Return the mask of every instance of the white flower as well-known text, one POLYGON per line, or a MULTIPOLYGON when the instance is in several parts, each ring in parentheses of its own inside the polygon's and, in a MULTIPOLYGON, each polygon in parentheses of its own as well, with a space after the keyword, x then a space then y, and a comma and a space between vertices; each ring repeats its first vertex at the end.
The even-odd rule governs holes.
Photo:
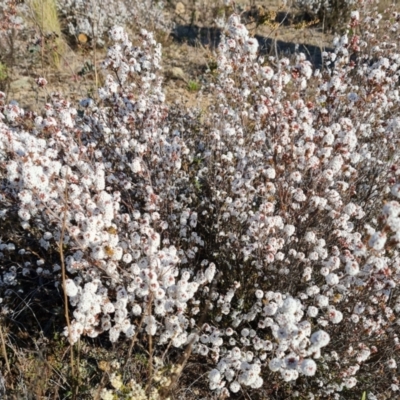
POLYGON ((251 385, 251 386, 253 389, 257 389, 262 387, 264 381, 263 380, 260 376, 256 376, 255 380, 254 381, 251 385))
POLYGON ((131 263, 133 258, 131 254, 129 253, 125 253, 122 258, 122 261, 128 264, 131 263))
POLYGON ((268 365, 270 370, 273 372, 279 371, 281 369, 282 365, 282 360, 278 358, 274 358, 270 360, 268 365))
POLYGON ((382 250, 384 248, 386 241, 387 238, 385 233, 377 232, 375 232, 370 239, 368 245, 369 243, 369 246, 378 251, 382 250))
POLYGON ((142 313, 142 309, 139 304, 134 304, 132 307, 132 314, 136 316, 140 315, 142 313))
POLYGON ((276 172, 274 168, 271 167, 269 168, 265 171, 265 175, 270 179, 274 179, 276 176, 276 172))
POLYGON ((230 384, 229 388, 232 393, 237 393, 240 389, 241 388, 240 384, 236 381, 235 381, 230 384))
POLYGON ((317 238, 316 237, 315 233, 311 231, 310 231, 306 233, 304 237, 305 240, 310 243, 315 243, 317 238))
POLYGON ((325 277, 327 277, 328 276, 330 271, 329 272, 329 268, 328 268, 325 266, 320 269, 320 274, 325 277))
POLYGON ((284 369, 285 370, 281 370, 281 374, 282 378, 285 382, 289 382, 296 379, 297 377, 295 373, 296 372, 298 372, 294 370, 290 370, 284 369))
POLYGON ((121 377, 121 376, 115 373, 112 373, 110 377, 110 383, 116 390, 120 389, 123 384, 121 377))
POLYGON ((216 272, 216 267, 214 263, 210 263, 210 264, 207 269, 206 269, 204 273, 207 280, 207 281, 211 283, 214 278, 214 276, 216 272))
POLYGON ((359 15, 359 11, 357 10, 353 11, 352 11, 350 15, 351 19, 356 20, 358 21, 360 17, 359 15))
POLYGON ((28 210, 21 208, 18 212, 18 214, 22 221, 26 222, 26 221, 30 220, 31 216, 28 210))
POLYGON ((255 38, 251 38, 247 40, 245 45, 245 49, 251 56, 255 56, 258 50, 258 46, 259 46, 258 42, 255 38))
POLYGON ((313 306, 309 306, 307 311, 307 315, 313 318, 317 316, 318 314, 318 308, 313 306))
POLYGON ((329 304, 329 298, 326 296, 322 295, 318 295, 316 298, 317 303, 320 308, 323 307, 327 307, 329 304))
POLYGON ((241 336, 244 337, 250 336, 249 335, 250 331, 248 330, 250 329, 244 328, 241 332, 241 336))
POLYGON ((29 190, 22 190, 18 195, 19 198, 23 204, 29 204, 32 200, 32 192, 29 190))
POLYGON ((114 399, 114 395, 112 390, 109 390, 105 388, 103 388, 100 393, 100 398, 103 400, 112 400, 114 399))
POLYGON ((323 347, 327 345, 330 341, 330 337, 328 333, 322 330, 318 330, 320 331, 317 331, 312 334, 310 339, 311 343, 319 347, 323 347))
POLYGON ((333 307, 329 307, 328 310, 328 318, 332 323, 336 324, 341 322, 343 318, 343 314, 339 311, 337 310, 333 307))
POLYGON ((268 66, 263 66, 265 67, 261 67, 261 73, 262 77, 268 80, 271 80, 273 78, 274 74, 274 72, 272 68, 268 66))
POLYGON ((285 234, 290 237, 291 236, 295 233, 295 226, 289 224, 285 226, 284 231, 285 234))
POLYGON ((234 332, 233 329, 229 327, 229 329, 228 327, 225 331, 225 333, 227 336, 231 336, 234 332))
POLYGON ((76 296, 78 292, 78 288, 73 280, 69 279, 68 278, 65 282, 65 288, 67 296, 72 297, 76 296))
POLYGON ((317 368, 315 361, 311 359, 304 359, 300 364, 299 368, 302 373, 307 376, 314 376, 317 368))
POLYGON ((146 325, 146 331, 148 335, 153 336, 154 336, 157 330, 157 326, 155 317, 152 315, 144 317, 144 321, 146 325))
POLYGON ((298 301, 291 297, 289 297, 285 299, 279 311, 282 313, 294 314, 297 310, 299 306, 298 301))
POLYGON ((333 286, 333 285, 337 285, 339 283, 339 279, 338 275, 334 273, 330 273, 325 277, 326 281, 327 284, 333 286))
POLYGON ((346 388, 349 389, 353 388, 357 383, 357 379, 353 377, 345 379, 343 383, 346 388))
POLYGON ((351 102, 356 102, 359 98, 357 94, 353 92, 351 93, 349 93, 347 97, 349 98, 347 99, 351 102))
POLYGON ((395 196, 399 198, 400 198, 400 183, 399 183, 396 185, 392 186, 391 192, 393 196, 395 196))
POLYGON ((359 266, 357 262, 353 260, 354 261, 348 261, 346 264, 345 269, 347 274, 351 276, 354 276, 358 274, 359 272, 359 266))
POLYGON ((214 369, 209 372, 209 378, 210 382, 215 383, 219 383, 221 380, 221 375, 219 370, 215 369, 214 369))
POLYGON ((350 317, 353 323, 358 323, 360 318, 357 314, 352 314, 351 317, 350 317))
POLYGON ((102 309, 103 313, 108 314, 112 313, 116 310, 115 309, 114 305, 110 302, 106 302, 102 307, 102 309))
POLYGON ((270 302, 265 306, 263 310, 264 314, 268 316, 272 316, 275 315, 278 309, 278 305, 274 302, 270 302))
POLYGON ((365 310, 365 306, 361 303, 357 303, 354 308, 354 313, 357 314, 362 314, 365 310))
POLYGON ((117 42, 122 40, 124 36, 124 30, 122 27, 116 26, 110 30, 110 36, 112 40, 117 42))

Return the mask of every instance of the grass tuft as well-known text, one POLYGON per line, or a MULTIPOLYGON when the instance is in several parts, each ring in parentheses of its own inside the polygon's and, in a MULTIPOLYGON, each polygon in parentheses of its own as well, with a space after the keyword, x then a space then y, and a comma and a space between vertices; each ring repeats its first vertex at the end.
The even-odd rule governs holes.
POLYGON ((60 59, 66 49, 66 44, 62 37, 61 27, 57 11, 55 0, 29 0, 29 4, 35 24, 40 31, 42 40, 42 53, 43 51, 47 62, 58 69, 60 68, 60 59))

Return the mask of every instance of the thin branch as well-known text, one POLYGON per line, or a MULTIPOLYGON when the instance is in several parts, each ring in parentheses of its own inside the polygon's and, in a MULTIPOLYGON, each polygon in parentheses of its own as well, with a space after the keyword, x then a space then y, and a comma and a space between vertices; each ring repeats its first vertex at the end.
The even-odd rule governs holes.
MULTIPOLYGON (((64 241, 64 237, 66 230, 67 206, 67 182, 66 180, 65 189, 65 200, 62 227, 59 244, 60 259, 61 265, 62 279, 64 299, 64 312, 68 330, 69 338, 71 344, 70 349, 70 356, 71 374, 73 378, 75 375, 74 358, 72 340, 71 325, 69 315, 68 298, 66 288, 66 271, 64 253, 63 249, 64 241)), ((73 382, 73 398, 76 398, 75 388, 75 384, 73 382)))

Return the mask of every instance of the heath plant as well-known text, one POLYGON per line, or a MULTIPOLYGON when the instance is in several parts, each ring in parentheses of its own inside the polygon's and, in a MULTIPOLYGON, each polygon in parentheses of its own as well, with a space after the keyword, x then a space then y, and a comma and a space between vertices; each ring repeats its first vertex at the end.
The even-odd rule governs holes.
MULTIPOLYGON (((83 98, 78 109, 56 93, 40 115, 25 111, 16 104, 1 103, 0 143, 1 209, 1 291, 4 315, 13 313, 7 306, 17 289, 24 290, 23 281, 51 281, 68 296, 70 321, 63 332, 71 345, 87 338, 108 337, 112 343, 128 341, 127 365, 135 348, 145 349, 149 367, 142 388, 153 398, 186 397, 183 381, 202 388, 205 398, 259 398, 360 399, 365 391, 369 399, 399 396, 400 254, 400 149, 399 81, 400 56, 397 45, 400 14, 392 7, 383 17, 365 0, 351 16, 346 33, 334 40, 334 52, 323 54, 323 68, 316 71, 303 53, 292 59, 261 56, 259 46, 235 14, 229 18, 219 45, 215 81, 205 88, 214 101, 206 112, 167 107, 161 79, 161 48, 151 33, 142 29, 138 45, 133 45, 122 27, 111 28, 112 45, 103 64, 105 84, 99 90, 99 102, 83 98), (156 366, 156 360, 168 360, 174 367, 161 386, 156 366), (203 372, 193 380, 193 362, 203 372)), ((112 398, 114 390, 129 385, 117 372, 112 387, 102 392, 103 398, 112 398)), ((37 84, 44 88, 46 81, 39 77, 37 84)))
MULTIPOLYGON (((294 3, 297 8, 306 13, 311 17, 318 18, 322 26, 331 30, 334 29, 345 26, 350 15, 351 10, 357 9, 358 0, 295 0, 294 3)), ((379 1, 376 2, 378 5, 379 1)))
POLYGON ((16 42, 17 34, 26 29, 26 24, 23 17, 27 14, 28 10, 25 4, 21 4, 14 0, 0 1, 0 66, 0 85, 3 91, 6 89, 13 71, 19 51, 16 42))
POLYGON ((165 14, 164 9, 164 3, 160 0, 155 1, 151 0, 142 1, 138 0, 129 1, 125 0, 114 0, 107 2, 99 2, 95 0, 67 0, 65 1, 57 1, 57 5, 58 11, 69 35, 76 38, 77 42, 90 40, 92 45, 101 47, 105 45, 108 37, 108 31, 115 25, 132 28, 137 31, 145 27, 148 29, 168 32, 171 28, 171 24, 165 14))

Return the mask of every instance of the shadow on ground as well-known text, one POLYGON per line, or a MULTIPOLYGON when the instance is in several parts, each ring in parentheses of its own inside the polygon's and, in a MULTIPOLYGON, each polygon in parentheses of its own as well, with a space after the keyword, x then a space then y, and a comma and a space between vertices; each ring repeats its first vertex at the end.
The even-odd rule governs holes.
MULTIPOLYGON (((276 40, 258 35, 254 35, 260 45, 260 53, 266 55, 270 55, 289 56, 300 52, 304 53, 309 61, 313 64, 315 68, 320 68, 322 65, 322 60, 321 51, 334 51, 330 48, 325 48, 323 49, 317 46, 308 44, 297 44, 280 40, 276 40)), ((193 25, 177 25, 172 33, 174 40, 180 43, 185 42, 191 46, 201 45, 213 49, 217 47, 220 41, 221 35, 221 29, 211 27, 200 27, 193 25)))

